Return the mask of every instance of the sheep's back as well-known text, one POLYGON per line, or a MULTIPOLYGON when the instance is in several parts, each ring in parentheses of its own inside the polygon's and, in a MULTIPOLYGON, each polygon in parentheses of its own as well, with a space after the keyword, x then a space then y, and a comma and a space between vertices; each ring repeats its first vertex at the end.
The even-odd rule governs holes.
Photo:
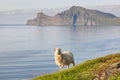
POLYGON ((62 54, 67 56, 67 55, 71 57, 73 57, 73 56, 72 52, 68 51, 64 51, 63 53, 62 51, 62 54))
POLYGON ((62 54, 65 60, 66 60, 70 62, 71 62, 75 59, 73 59, 73 55, 72 52, 67 51, 63 51, 65 52, 62 52, 62 54))

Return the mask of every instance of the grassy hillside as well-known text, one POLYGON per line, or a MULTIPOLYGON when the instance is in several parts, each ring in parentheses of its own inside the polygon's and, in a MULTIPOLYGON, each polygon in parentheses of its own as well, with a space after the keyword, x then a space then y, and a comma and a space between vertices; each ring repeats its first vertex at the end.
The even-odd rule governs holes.
POLYGON ((107 56, 98 58, 91 60, 86 61, 77 65, 76 66, 69 69, 63 70, 49 74, 43 75, 44 76, 39 76, 33 79, 34 80, 120 80, 120 53, 115 53, 117 54, 112 54, 107 56))

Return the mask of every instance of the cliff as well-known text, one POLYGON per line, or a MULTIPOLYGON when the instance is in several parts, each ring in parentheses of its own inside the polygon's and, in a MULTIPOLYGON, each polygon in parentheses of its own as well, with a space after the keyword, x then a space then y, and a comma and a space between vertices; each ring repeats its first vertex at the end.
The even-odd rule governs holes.
POLYGON ((44 26, 51 26, 53 25, 58 26, 65 25, 63 26, 67 25, 65 26, 72 25, 115 25, 119 23, 117 21, 116 23, 116 18, 118 18, 114 15, 109 13, 105 13, 97 10, 92 10, 84 8, 78 6, 75 6, 71 7, 71 8, 67 10, 57 14, 53 16, 44 15, 46 14, 39 12, 41 13, 37 13, 37 17, 36 18, 32 20, 28 20, 27 23, 27 25, 31 25, 44 26))
POLYGON ((114 54, 108 55, 104 57, 100 57, 95 59, 89 60, 86 61, 76 65, 77 66, 71 67, 73 68, 66 69, 59 71, 54 72, 50 74, 46 74, 39 76, 36 77, 32 80, 50 80, 48 79, 53 80, 120 80, 120 53, 116 53, 118 54, 114 54))

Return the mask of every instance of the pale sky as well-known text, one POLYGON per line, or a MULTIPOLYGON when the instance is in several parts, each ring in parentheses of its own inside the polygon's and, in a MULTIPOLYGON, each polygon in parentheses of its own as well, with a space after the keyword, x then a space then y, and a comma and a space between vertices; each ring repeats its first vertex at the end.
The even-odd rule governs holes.
POLYGON ((78 6, 84 6, 82 7, 89 6, 104 5, 120 5, 120 0, 0 0, 0 10, 4 10, 19 9, 26 9, 41 8, 39 9, 44 8, 62 8, 75 5, 78 6))

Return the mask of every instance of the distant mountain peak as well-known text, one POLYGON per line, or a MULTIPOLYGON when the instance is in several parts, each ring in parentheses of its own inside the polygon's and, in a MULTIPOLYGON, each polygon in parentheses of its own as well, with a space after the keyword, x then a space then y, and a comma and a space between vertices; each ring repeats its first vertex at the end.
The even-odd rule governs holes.
POLYGON ((72 9, 81 9, 79 8, 84 9, 86 9, 80 6, 73 6, 69 8, 72 9))
POLYGON ((78 6, 73 6, 68 9, 85 9, 85 8, 78 6))
POLYGON ((30 25, 47 26, 45 25, 49 26, 54 25, 60 26, 58 25, 109 25, 113 23, 114 22, 113 19, 117 17, 116 16, 112 14, 108 13, 100 12, 102 11, 88 9, 78 6, 73 6, 69 8, 69 9, 57 14, 54 16, 48 16, 43 13, 41 13, 37 14, 37 17, 33 20, 28 20, 27 24, 30 25))

